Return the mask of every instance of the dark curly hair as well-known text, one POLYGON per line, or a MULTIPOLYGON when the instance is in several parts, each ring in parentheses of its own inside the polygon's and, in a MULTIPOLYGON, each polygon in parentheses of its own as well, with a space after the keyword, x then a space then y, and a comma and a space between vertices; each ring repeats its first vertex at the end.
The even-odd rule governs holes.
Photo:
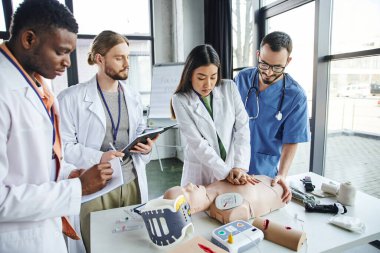
POLYGON ((283 47, 287 50, 289 55, 291 54, 293 46, 292 40, 290 36, 284 32, 279 31, 275 31, 271 33, 270 33, 265 36, 261 42, 260 47, 261 48, 266 44, 268 44, 273 52, 279 52, 283 47))
POLYGON ((76 34, 78 33, 78 25, 72 13, 62 4, 55 0, 26 0, 20 4, 20 5, 13 14, 12 21, 10 28, 10 33, 11 37, 17 37, 22 29, 27 28, 32 29, 36 32, 42 31, 46 32, 52 29, 62 28, 76 34))

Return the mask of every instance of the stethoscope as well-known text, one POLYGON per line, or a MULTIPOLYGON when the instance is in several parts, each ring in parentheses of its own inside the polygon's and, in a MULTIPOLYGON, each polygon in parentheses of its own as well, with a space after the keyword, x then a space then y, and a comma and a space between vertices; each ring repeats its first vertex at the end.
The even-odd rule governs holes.
MULTIPOLYGON (((255 91, 256 99, 257 111, 256 115, 252 116, 249 116, 249 119, 253 119, 254 120, 258 118, 260 112, 259 101, 259 92, 258 85, 256 88, 255 84, 255 81, 258 77, 258 73, 259 71, 257 70, 254 77, 252 82, 252 86, 249 88, 246 99, 244 105, 246 109, 247 107, 247 103, 248 99, 254 89, 255 91)), ((282 119, 282 109, 283 101, 285 96, 286 78, 286 73, 283 73, 283 77, 282 94, 279 104, 278 109, 278 111, 275 117, 278 121, 281 121, 282 119)))

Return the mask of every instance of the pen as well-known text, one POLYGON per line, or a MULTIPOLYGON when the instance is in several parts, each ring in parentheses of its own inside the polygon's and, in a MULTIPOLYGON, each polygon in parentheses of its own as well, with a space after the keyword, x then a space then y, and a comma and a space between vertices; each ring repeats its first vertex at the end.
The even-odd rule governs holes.
MULTIPOLYGON (((113 146, 112 142, 109 142, 109 144, 114 151, 117 151, 115 147, 113 146)), ((123 162, 123 160, 120 156, 119 158, 120 162, 123 162)))

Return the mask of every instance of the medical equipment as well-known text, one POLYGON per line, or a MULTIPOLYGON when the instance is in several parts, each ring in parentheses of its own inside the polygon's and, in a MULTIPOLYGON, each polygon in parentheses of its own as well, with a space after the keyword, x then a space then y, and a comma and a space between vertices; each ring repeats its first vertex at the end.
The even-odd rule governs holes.
POLYGON ((340 184, 339 192, 338 193, 337 200, 341 203, 345 205, 353 206, 355 202, 356 192, 356 190, 350 181, 340 184))
POLYGON ((321 205, 309 203, 306 202, 305 205, 305 211, 309 212, 326 213, 339 214, 343 214, 347 213, 347 210, 345 206, 339 203, 335 203, 330 205, 321 205))
POLYGON ((313 197, 315 196, 311 196, 306 193, 303 192, 294 187, 290 186, 290 187, 292 194, 292 199, 293 199, 297 201, 302 203, 303 204, 308 203, 315 204, 319 204, 319 200, 317 200, 313 197))
POLYGON ((362 222, 359 218, 348 216, 342 216, 338 215, 340 216, 334 216, 329 219, 329 223, 342 228, 355 232, 359 233, 363 233, 365 231, 366 227, 363 221, 362 222))
POLYGON ((216 245, 226 250, 231 253, 239 253, 249 249, 256 246, 263 240, 264 236, 263 232, 250 224, 242 220, 239 220, 226 224, 213 230, 212 235, 212 242, 216 245))
MULTIPOLYGON (((247 109, 247 102, 253 90, 255 90, 256 102, 257 113, 253 116, 251 116, 247 110, 249 117, 249 119, 253 119, 254 120, 258 118, 260 112, 259 101, 259 88, 255 86, 255 82, 256 78, 258 81, 258 75, 259 71, 257 70, 253 79, 252 84, 248 91, 247 96, 244 103, 245 108, 247 109)), ((286 78, 286 73, 283 73, 283 78, 282 93, 278 108, 278 111, 275 117, 278 121, 281 121, 283 116, 282 113, 282 109, 283 101, 285 96, 286 78)))
POLYGON ((216 207, 221 210, 225 210, 233 208, 241 205, 242 204, 244 199, 243 198, 239 193, 231 193, 233 192, 229 193, 222 194, 216 197, 215 202, 216 207))
POLYGON ((297 230, 288 225, 284 225, 271 221, 271 220, 258 217, 254 219, 253 224, 255 226, 259 229, 263 231, 264 235, 264 239, 275 243, 295 251, 299 250, 306 240, 306 233, 302 231, 297 230))
POLYGON ((304 179, 301 179, 302 183, 303 182, 305 189, 306 192, 311 192, 313 191, 315 187, 312 183, 311 178, 310 176, 305 176, 304 179))
POLYGON ((336 196, 338 193, 339 189, 339 185, 333 182, 328 182, 330 183, 322 183, 321 188, 322 191, 329 194, 336 196))
POLYGON ((155 199, 148 202, 143 210, 140 212, 145 224, 147 231, 152 242, 156 245, 161 247, 176 244, 181 241, 188 234, 193 233, 194 229, 191 218, 190 207, 183 195, 181 195, 174 200, 160 199, 155 199))
POLYGON ((126 213, 126 217, 115 221, 115 225, 112 231, 112 233, 117 233, 126 231, 130 231, 142 229, 144 226, 144 222, 140 214, 140 212, 139 208, 140 208, 146 204, 144 203, 134 208, 130 208, 122 210, 126 213))

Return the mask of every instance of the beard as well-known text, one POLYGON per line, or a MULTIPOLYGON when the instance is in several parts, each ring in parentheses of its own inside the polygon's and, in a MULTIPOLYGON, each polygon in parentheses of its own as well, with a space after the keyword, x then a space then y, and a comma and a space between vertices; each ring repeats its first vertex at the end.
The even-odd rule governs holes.
POLYGON ((105 71, 105 73, 106 75, 114 80, 126 80, 128 77, 128 68, 120 70, 121 71, 116 71, 116 70, 110 67, 106 66, 105 71))
POLYGON ((261 77, 262 81, 264 84, 269 86, 270 85, 274 83, 284 74, 282 73, 277 75, 273 75, 269 76, 264 73, 260 70, 259 69, 259 73, 261 77))

